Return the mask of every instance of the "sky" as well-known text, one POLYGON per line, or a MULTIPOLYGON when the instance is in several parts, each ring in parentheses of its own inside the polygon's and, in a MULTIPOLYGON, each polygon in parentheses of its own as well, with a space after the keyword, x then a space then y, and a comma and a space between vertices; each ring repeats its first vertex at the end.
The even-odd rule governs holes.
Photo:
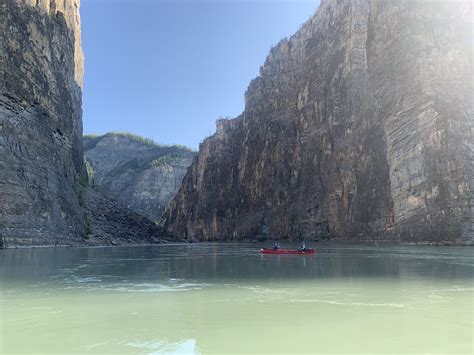
POLYGON ((164 144, 183 144, 195 149, 203 139, 215 132, 215 120, 220 117, 236 117, 244 110, 244 93, 250 81, 257 76, 269 50, 282 38, 291 36, 317 9, 320 0, 81 0, 82 41, 85 57, 85 72, 83 94, 83 121, 85 134, 102 134, 112 131, 128 132, 138 134, 164 144))

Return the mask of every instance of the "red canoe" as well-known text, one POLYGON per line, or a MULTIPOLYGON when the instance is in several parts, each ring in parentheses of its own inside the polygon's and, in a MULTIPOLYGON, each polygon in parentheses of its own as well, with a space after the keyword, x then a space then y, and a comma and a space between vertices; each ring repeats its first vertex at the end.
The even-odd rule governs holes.
POLYGON ((315 254, 315 250, 313 249, 297 250, 277 249, 269 249, 263 248, 259 251, 263 254, 297 254, 302 255, 315 254))

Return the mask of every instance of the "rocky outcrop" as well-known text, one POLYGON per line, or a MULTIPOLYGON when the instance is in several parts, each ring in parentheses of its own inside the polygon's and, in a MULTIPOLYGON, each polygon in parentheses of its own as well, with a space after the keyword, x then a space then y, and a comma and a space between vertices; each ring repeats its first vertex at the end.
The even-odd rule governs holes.
POLYGON ((106 195, 117 201, 122 205, 153 220, 159 220, 165 208, 176 194, 180 186, 187 169, 191 164, 196 154, 188 148, 180 146, 166 146, 158 145, 151 141, 134 135, 122 133, 109 133, 102 136, 84 136, 84 154, 93 171, 93 181, 106 195))
POLYGON ((49 244, 54 235, 73 240, 80 240, 85 232, 82 211, 77 198, 78 177, 85 174, 81 141, 82 129, 81 115, 82 51, 80 45, 79 1, 72 0, 58 1, 23 1, 1 0, 0 5, 1 30, 0 73, 2 78, 0 89, 0 235, 4 245, 28 245, 49 244))
POLYGON ((0 0, 0 237, 0 247, 70 245, 94 245, 126 243, 145 243, 160 242, 165 235, 164 231, 154 223, 123 208, 99 194, 88 186, 88 180, 83 158, 81 93, 83 70, 83 57, 80 38, 79 0, 0 0))
POLYGON ((183 185, 164 216, 163 225, 179 239, 222 240, 252 238, 336 238, 354 240, 384 240, 414 242, 430 241, 471 242, 474 238, 474 209, 472 197, 474 186, 474 129, 472 101, 472 22, 470 2, 407 0, 394 1, 376 0, 323 0, 318 11, 295 35, 280 42, 269 54, 258 78, 251 82, 245 96, 245 112, 235 120, 217 121, 217 132, 201 144, 197 158, 184 178, 183 185))
POLYGON ((89 186, 83 192, 84 212, 87 234, 82 243, 87 246, 108 245, 136 245, 165 243, 171 241, 171 236, 158 225, 142 215, 133 212, 106 196, 101 192, 89 186))

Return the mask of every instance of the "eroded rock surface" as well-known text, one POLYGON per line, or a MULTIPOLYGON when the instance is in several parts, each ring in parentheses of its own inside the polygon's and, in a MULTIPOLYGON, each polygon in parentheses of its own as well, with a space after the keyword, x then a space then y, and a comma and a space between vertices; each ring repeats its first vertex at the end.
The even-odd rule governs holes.
POLYGON ((93 181, 106 195, 121 203, 122 205, 155 221, 159 220, 164 210, 180 188, 182 181, 187 169, 191 164, 196 154, 188 148, 179 146, 164 146, 158 145, 149 140, 129 134, 111 133, 98 137, 84 136, 84 153, 93 170, 93 181))
POLYGON ((166 234, 156 224, 121 207, 87 186, 87 176, 83 158, 81 92, 83 69, 83 57, 80 38, 79 0, 0 0, 0 237, 0 247, 88 245, 131 243, 135 244, 160 242, 166 234))
POLYGON ((77 198, 77 178, 85 173, 84 169, 81 137, 82 133, 81 106, 82 56, 79 39, 79 1, 37 1, 39 2, 2 0, 0 4, 0 44, 1 48, 0 73, 2 78, 0 89, 0 237, 5 245, 40 245, 49 244, 51 239, 58 237, 79 241, 85 233, 82 211, 77 198), (57 9, 52 3, 58 4, 57 9))
POLYGON ((338 238, 356 240, 427 241, 472 242, 474 238, 474 209, 472 195, 474 184, 474 132, 472 76, 472 22, 470 2, 407 0, 325 0, 312 18, 293 36, 280 42, 269 54, 258 78, 251 82, 245 96, 246 101, 244 114, 234 120, 218 121, 216 134, 202 142, 197 158, 184 179, 182 187, 165 214, 163 225, 179 239, 225 240, 260 237, 277 238, 338 238))

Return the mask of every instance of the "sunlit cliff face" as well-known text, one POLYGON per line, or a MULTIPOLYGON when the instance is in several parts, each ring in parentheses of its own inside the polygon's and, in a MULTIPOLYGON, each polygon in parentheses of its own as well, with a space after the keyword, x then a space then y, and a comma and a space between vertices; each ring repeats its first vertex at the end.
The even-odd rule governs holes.
POLYGON ((35 7, 44 13, 52 16, 60 13, 64 17, 66 22, 73 33, 74 37, 74 51, 75 73, 75 80, 82 89, 83 83, 84 57, 82 48, 81 37, 80 4, 80 0, 15 0, 18 5, 25 4, 29 6, 35 7))
POLYGON ((463 1, 432 1, 418 0, 396 1, 372 0, 359 2, 327 0, 322 3, 316 14, 291 37, 283 40, 271 50, 257 78, 251 82, 245 95, 246 102, 244 114, 224 125, 219 122, 217 133, 202 143, 198 158, 186 177, 182 188, 168 210, 165 225, 179 238, 219 239, 256 237, 281 238, 330 238, 365 239, 378 238, 401 241, 474 240, 474 213, 472 194, 474 190, 473 48, 472 2, 463 1))

